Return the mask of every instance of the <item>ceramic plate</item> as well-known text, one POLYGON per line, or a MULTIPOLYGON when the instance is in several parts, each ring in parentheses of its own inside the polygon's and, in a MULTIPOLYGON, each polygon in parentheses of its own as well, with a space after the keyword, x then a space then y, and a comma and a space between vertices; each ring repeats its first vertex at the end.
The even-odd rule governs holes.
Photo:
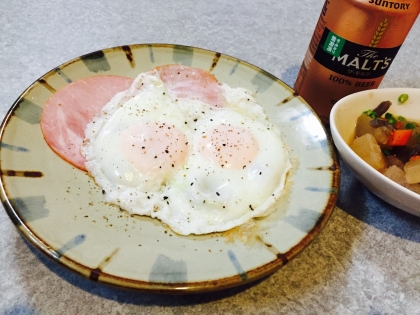
POLYGON ((339 167, 331 141, 315 113, 294 91, 280 80, 266 72, 241 60, 215 52, 191 47, 161 44, 144 44, 111 48, 91 53, 72 60, 52 70, 33 83, 15 102, 6 116, 1 127, 1 198, 5 209, 18 230, 37 248, 53 260, 93 281, 129 288, 159 293, 191 293, 212 291, 244 284, 270 274, 285 264, 310 243, 325 224, 335 206, 339 185, 339 167), (175 63, 210 70, 219 80, 233 87, 244 87, 253 91, 272 122, 280 128, 291 155, 293 167, 288 177, 286 192, 276 211, 268 217, 254 221, 252 232, 246 233, 240 228, 227 232, 201 236, 179 236, 158 221, 144 217, 132 217, 115 207, 104 203, 101 190, 87 174, 73 167, 55 154, 44 141, 40 128, 40 116, 43 106, 51 95, 71 82, 92 75, 111 74, 134 77, 159 65, 175 63))

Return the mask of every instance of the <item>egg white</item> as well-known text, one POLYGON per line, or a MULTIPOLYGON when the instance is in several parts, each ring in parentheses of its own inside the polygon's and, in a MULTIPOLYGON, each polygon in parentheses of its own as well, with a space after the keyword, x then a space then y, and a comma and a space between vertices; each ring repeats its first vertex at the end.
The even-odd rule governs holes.
POLYGON ((86 128, 86 136, 81 153, 87 158, 86 167, 90 174, 105 192, 105 200, 133 214, 146 215, 160 219, 176 232, 183 235, 208 233, 227 230, 244 223, 252 218, 266 215, 274 209, 276 202, 283 191, 286 176, 291 167, 287 150, 284 145, 279 129, 268 122, 261 106, 257 104, 250 92, 241 88, 233 89, 226 85, 222 86, 226 103, 226 107, 216 108, 196 100, 171 99, 165 85, 155 72, 138 75, 131 88, 116 95, 103 109, 86 128), (156 122, 164 123, 175 127, 185 135, 188 151, 184 162, 161 174, 149 174, 135 168, 118 148, 118 144, 125 129, 137 124, 152 124, 156 122), (220 126, 227 126, 250 133, 258 151, 251 161, 244 163, 244 167, 231 167, 227 164, 222 166, 203 154, 200 140, 206 132, 220 126))

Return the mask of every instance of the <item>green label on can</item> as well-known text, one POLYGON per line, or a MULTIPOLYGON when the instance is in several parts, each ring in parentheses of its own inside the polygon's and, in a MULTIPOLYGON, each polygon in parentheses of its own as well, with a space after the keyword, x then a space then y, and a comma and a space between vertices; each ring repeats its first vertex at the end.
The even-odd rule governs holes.
POLYGON ((324 51, 335 57, 339 57, 344 45, 345 41, 345 39, 337 35, 331 31, 329 31, 328 35, 323 47, 324 51))

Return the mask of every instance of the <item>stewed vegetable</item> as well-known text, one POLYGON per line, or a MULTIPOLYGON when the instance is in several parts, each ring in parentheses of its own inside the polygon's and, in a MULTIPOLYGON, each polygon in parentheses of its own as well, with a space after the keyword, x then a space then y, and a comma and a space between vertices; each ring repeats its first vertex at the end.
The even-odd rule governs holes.
MULTIPOLYGON (((420 125, 416 122, 410 121, 401 116, 395 117, 388 111, 392 103, 389 101, 383 101, 374 109, 363 112, 358 118, 356 126, 356 136, 351 147, 358 155, 370 165, 391 179, 407 188, 420 194, 420 125)), ((404 103, 408 98, 408 94, 403 94, 397 99, 400 104, 404 103)))

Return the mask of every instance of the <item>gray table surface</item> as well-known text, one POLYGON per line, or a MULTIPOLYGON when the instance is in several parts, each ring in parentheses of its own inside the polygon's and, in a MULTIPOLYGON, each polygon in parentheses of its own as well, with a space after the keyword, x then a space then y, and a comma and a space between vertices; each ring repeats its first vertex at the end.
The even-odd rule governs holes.
MULTIPOLYGON (((251 285, 210 294, 189 296, 165 296, 125 291, 91 282, 62 268, 43 256, 20 236, 5 212, 0 208, 0 314, 229 314, 420 314, 420 218, 405 213, 383 202, 366 190, 352 175, 346 166, 342 165, 341 190, 337 206, 328 224, 315 241, 296 258, 270 277, 251 285)), ((140 0, 114 1, 76 1, 72 0, 40 1, 15 0, 0 2, 0 116, 3 117, 14 101, 26 87, 49 70, 77 56, 104 48, 135 43, 173 43, 200 47, 231 55, 254 64, 280 78, 292 87, 323 4, 323 0, 187 1, 140 0)), ((382 83, 381 87, 420 87, 420 19, 418 19, 382 83)))

